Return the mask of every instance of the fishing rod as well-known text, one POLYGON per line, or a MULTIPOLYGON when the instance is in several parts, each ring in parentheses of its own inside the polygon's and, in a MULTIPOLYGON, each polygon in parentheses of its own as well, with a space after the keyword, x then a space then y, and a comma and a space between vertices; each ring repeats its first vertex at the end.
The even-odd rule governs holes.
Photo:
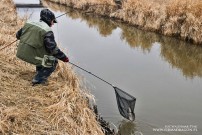
MULTIPOLYGON (((0 49, 0 51, 1 51, 10 46, 14 43, 18 41, 18 39, 12 42, 0 49)), ((55 19, 63 16, 68 13, 69 13, 69 11, 67 12, 62 14, 56 17, 55 19)))
POLYGON ((0 49, 0 51, 6 48, 16 42, 17 42, 18 39, 14 41, 0 49))
POLYGON ((71 13, 69 12, 70 11, 66 12, 56 17, 57 18, 61 17, 62 16, 68 14, 66 13, 71 13))
POLYGON ((135 120, 135 115, 134 111, 136 100, 136 98, 130 95, 124 91, 117 87, 113 85, 107 81, 90 72, 83 68, 71 62, 68 62, 72 65, 86 72, 102 81, 111 86, 114 88, 116 95, 117 102, 119 111, 121 115, 125 118, 130 120, 133 121, 135 120))

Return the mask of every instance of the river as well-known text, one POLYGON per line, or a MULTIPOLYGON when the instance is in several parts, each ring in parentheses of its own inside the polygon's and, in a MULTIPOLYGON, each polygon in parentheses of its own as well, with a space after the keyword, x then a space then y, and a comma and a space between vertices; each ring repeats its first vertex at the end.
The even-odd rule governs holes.
MULTIPOLYGON (((99 17, 89 14, 83 14, 80 12, 50 3, 49 8, 58 16, 68 11, 67 15, 58 18, 58 23, 53 26, 53 30, 55 34, 55 38, 59 45, 69 57, 70 61, 95 74, 137 98, 135 109, 136 118, 135 122, 129 122, 122 117, 118 111, 114 89, 101 81, 86 73, 80 70, 75 68, 87 87, 95 97, 99 112, 106 120, 115 124, 121 131, 123 135, 137 134, 150 135, 202 135, 202 109, 201 105, 202 101, 202 48, 198 46, 192 45, 176 39, 159 35, 154 33, 140 30, 117 21, 99 17), (174 130, 178 128, 178 131, 158 131, 166 129, 169 130, 174 130)), ((19 16, 23 16, 30 13, 30 19, 38 20, 41 8, 17 8, 19 16)), ((37 3, 37 0, 32 0, 37 3)))

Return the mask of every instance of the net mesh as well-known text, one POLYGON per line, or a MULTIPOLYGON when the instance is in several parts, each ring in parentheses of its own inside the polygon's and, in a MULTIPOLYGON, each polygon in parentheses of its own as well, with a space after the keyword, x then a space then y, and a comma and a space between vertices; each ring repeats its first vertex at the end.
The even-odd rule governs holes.
POLYGON ((117 102, 119 111, 122 116, 127 119, 132 121, 135 120, 135 115, 134 111, 136 100, 136 98, 132 96, 120 89, 116 87, 114 87, 116 95, 117 102))

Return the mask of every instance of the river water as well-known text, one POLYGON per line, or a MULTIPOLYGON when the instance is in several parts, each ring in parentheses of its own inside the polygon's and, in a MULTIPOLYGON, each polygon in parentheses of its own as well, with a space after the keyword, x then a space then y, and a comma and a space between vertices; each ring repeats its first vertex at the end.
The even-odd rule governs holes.
MULTIPOLYGON (((59 45, 69 57, 70 61, 95 74, 137 98, 135 110, 136 118, 135 122, 129 122, 122 117, 118 111, 114 89, 106 84, 90 75, 75 68, 75 69, 84 81, 87 87, 95 97, 99 109, 99 113, 107 120, 115 124, 119 128, 122 135, 140 134, 147 135, 198 135, 202 134, 202 82, 202 48, 198 46, 192 45, 173 38, 166 37, 153 33, 140 30, 117 21, 99 17, 89 14, 83 14, 68 8, 51 3, 46 3, 53 12, 58 16, 67 11, 69 11, 66 16, 58 17, 58 24, 55 24, 52 28, 55 34, 55 38, 59 45), (176 130, 177 126, 179 131, 155 131, 158 130, 176 130)), ((38 20, 41 8, 18 8, 18 13, 21 17, 26 14, 30 14, 30 19, 38 20)))

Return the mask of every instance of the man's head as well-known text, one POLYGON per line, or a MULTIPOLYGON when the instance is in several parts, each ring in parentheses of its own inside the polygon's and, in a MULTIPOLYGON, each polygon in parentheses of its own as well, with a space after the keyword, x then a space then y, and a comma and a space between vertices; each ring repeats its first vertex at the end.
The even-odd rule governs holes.
POLYGON ((53 24, 53 23, 57 23, 54 13, 48 9, 45 9, 41 10, 40 16, 40 20, 44 21, 45 22, 51 27, 53 24))

